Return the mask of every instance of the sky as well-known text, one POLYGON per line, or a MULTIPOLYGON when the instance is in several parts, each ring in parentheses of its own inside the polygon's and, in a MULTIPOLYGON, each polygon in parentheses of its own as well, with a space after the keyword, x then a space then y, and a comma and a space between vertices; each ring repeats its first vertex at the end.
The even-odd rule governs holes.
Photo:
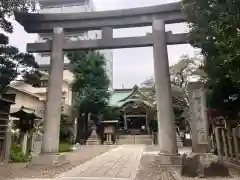
MULTIPOLYGON (((153 76, 153 47, 142 48, 120 49, 113 50, 113 88, 132 88, 135 84, 140 85, 144 81, 153 76)), ((95 7, 97 11, 123 9, 156 5, 175 2, 178 2, 178 0, 93 0, 95 7)), ((34 42, 37 38, 37 34, 27 34, 21 26, 16 22, 14 22, 14 32, 10 38, 10 43, 18 47, 22 51, 26 51, 26 43, 34 42)), ((178 62, 181 56, 186 55, 193 56, 200 51, 192 47, 188 44, 184 45, 176 45, 168 46, 168 50, 169 64, 172 65, 178 62)), ((120 29, 114 30, 114 37, 122 37, 141 36, 146 35, 147 32, 151 32, 151 27, 144 27, 142 28, 136 28, 120 29)), ((178 33, 187 32, 187 26, 184 22, 180 24, 176 24, 166 25, 166 30, 174 33, 178 33)))

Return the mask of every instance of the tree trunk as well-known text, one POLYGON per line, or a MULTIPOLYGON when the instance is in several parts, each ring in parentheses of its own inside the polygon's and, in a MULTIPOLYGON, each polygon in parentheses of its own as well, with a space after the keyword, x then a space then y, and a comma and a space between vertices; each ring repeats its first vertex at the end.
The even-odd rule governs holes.
POLYGON ((81 145, 85 144, 86 141, 88 137, 88 116, 89 112, 85 111, 84 113, 80 112, 79 115, 78 121, 77 132, 77 142, 81 144, 81 145))
POLYGON ((83 118, 82 113, 79 113, 79 115, 77 121, 78 121, 77 124, 77 134, 76 141, 80 144, 82 144, 80 145, 84 144, 83 140, 84 138, 84 128, 85 130, 84 126, 85 128, 84 120, 84 116, 83 118))

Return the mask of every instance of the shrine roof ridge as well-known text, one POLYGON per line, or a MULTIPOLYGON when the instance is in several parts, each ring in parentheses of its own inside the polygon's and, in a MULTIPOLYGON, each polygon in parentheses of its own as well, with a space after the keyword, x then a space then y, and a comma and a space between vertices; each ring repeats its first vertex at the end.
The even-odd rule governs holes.
POLYGON ((182 11, 181 5, 180 1, 176 3, 172 3, 153 6, 144 7, 127 9, 117 10, 104 11, 92 12, 70 13, 55 13, 49 14, 29 13, 15 12, 15 17, 18 22, 24 26, 26 31, 30 33, 52 32, 54 27, 63 27, 66 31, 87 30, 94 30, 101 29, 101 27, 109 27, 116 28, 146 26, 150 25, 154 19, 163 19, 167 23, 173 23, 184 22, 186 17, 182 11))

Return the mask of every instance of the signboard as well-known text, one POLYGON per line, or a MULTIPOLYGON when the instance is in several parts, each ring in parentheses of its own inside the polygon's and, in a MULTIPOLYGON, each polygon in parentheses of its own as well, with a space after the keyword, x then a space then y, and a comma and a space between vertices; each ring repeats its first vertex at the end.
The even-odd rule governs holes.
POLYGON ((193 92, 193 98, 194 104, 193 102, 194 117, 195 115, 194 119, 196 120, 197 140, 197 143, 200 144, 208 144, 208 137, 207 121, 205 111, 205 102, 204 93, 203 89, 198 89, 193 92))
POLYGON ((105 127, 104 128, 104 133, 107 134, 113 134, 114 132, 114 126, 107 126, 105 127))

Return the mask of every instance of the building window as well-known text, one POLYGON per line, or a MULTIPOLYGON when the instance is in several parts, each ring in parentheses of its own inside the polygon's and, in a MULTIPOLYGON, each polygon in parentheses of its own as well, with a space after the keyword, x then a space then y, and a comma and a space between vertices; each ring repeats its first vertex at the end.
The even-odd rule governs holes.
POLYGON ((48 53, 42 53, 41 56, 44 57, 49 57, 51 55, 48 53))
POLYGON ((48 80, 42 80, 40 84, 40 87, 48 87, 48 80))

